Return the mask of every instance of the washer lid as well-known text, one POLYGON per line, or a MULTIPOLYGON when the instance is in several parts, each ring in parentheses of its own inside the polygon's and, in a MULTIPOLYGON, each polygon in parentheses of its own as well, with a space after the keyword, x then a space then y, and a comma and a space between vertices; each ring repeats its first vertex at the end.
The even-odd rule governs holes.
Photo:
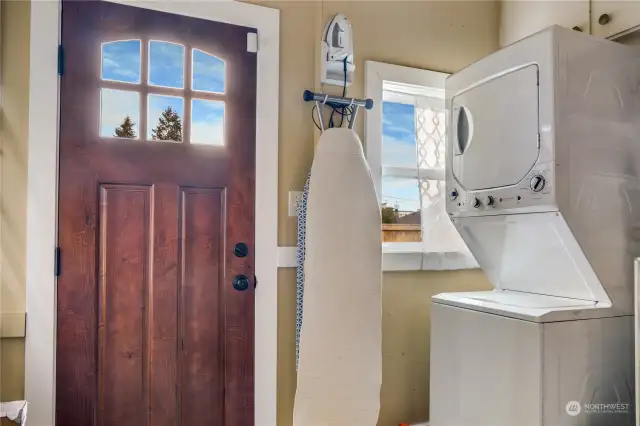
POLYGON ((432 297, 432 301, 437 303, 519 319, 535 322, 566 321, 601 316, 609 307, 602 308, 595 302, 550 296, 502 290, 486 291, 451 293, 442 293, 432 297))
POLYGON ((531 64, 478 83, 454 95, 451 101, 449 135, 453 146, 452 169, 454 175, 461 185, 468 190, 477 190, 515 185, 524 178, 534 165, 538 157, 539 147, 539 132, 538 65, 531 64))
POLYGON ((513 214, 452 218, 453 223, 489 280, 497 289, 609 304, 611 300, 560 212, 545 212, 543 213, 513 214))

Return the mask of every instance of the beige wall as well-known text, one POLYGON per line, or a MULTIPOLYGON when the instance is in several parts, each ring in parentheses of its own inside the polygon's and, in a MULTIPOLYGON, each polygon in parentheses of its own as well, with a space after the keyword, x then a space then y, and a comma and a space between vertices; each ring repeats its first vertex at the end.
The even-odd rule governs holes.
POLYGON ((502 46, 510 44, 522 38, 530 35, 550 25, 554 24, 570 28, 578 27, 585 33, 600 37, 609 37, 626 32, 632 28, 637 28, 640 24, 640 2, 623 0, 501 0, 501 25, 500 37, 502 46), (598 24, 598 18, 605 13, 610 15, 611 21, 605 25, 598 24))
MULTIPOLYGON (((291 246, 296 244, 296 220, 287 216, 287 191, 302 189, 312 160, 314 141, 318 137, 310 118, 311 106, 300 101, 304 88, 320 90, 318 69, 320 37, 325 24, 337 12, 348 15, 354 30, 356 65, 355 81, 348 94, 358 97, 364 95, 364 60, 372 60, 447 72, 453 72, 496 50, 499 42, 499 8, 496 2, 424 1, 377 1, 323 2, 286 1, 282 2, 256 2, 281 10, 281 41, 279 179, 279 244, 291 246)), ((383 382, 380 425, 387 426, 407 422, 423 421, 428 418, 429 354, 429 300, 432 295, 446 291, 460 291, 491 288, 481 271, 459 272, 426 272, 386 273, 384 277, 383 311, 383 382)), ((295 269, 281 269, 279 275, 278 426, 291 426, 296 379, 295 368, 295 269)), ((361 115, 357 128, 362 136, 363 120, 361 115)), ((324 87, 329 92, 336 88, 324 87)))
POLYGON ((534 33, 550 25, 555 24, 570 28, 579 27, 586 33, 590 33, 590 16, 589 12, 590 0, 557 0, 551 1, 531 0, 527 1, 517 0, 504 0, 501 4, 501 31, 500 35, 501 45, 505 46, 534 33))
MULTIPOLYGON (((1 320, 25 321, 23 315, 6 315, 14 313, 21 314, 25 312, 25 262, 26 240, 26 199, 28 114, 29 50, 29 25, 30 7, 28 2, 2 0, 0 4, 0 46, 1 107, 0 168, 0 305, 1 320)), ((6 338, 0 340, 0 400, 22 399, 24 391, 24 338, 6 338)), ((2 324, 1 328, 7 328, 8 324, 2 324)))
MULTIPOLYGON (((499 4, 491 1, 369 1, 356 0, 347 2, 329 1, 285 1, 281 2, 259 1, 255 3, 279 9, 281 13, 280 107, 279 186, 279 245, 291 246, 296 244, 296 219, 288 217, 288 190, 302 190, 313 157, 313 142, 317 135, 310 117, 311 106, 301 101, 303 89, 322 89, 319 83, 319 56, 320 38, 326 22, 338 12, 346 14, 353 25, 356 62, 355 83, 349 87, 348 95, 358 97, 364 96, 364 60, 372 60, 446 72, 453 72, 496 50, 499 42, 499 4)), ((362 136, 364 119, 358 119, 357 128, 362 136)), ((324 90, 336 92, 336 87, 325 86, 324 90)))
MULTIPOLYGON (((364 60, 374 60, 447 72, 455 71, 497 49, 499 25, 498 4, 492 1, 392 1, 314 2, 294 1, 258 3, 281 9, 280 143, 279 150, 279 245, 296 245, 296 220, 287 216, 287 192, 291 189, 301 189, 312 160, 314 141, 317 136, 310 118, 310 106, 300 101, 304 88, 321 89, 318 83, 318 56, 319 38, 325 24, 334 13, 341 12, 348 15, 354 27, 357 66, 354 85, 348 91, 353 96, 363 96, 364 60)), ((381 425, 393 425, 401 422, 424 420, 428 415, 429 300, 431 295, 445 291, 459 291, 490 288, 480 271, 459 272, 387 273, 384 278, 383 311, 383 379, 381 425)), ((1 268, 2 313, 24 309, 24 258, 28 71, 29 8, 27 3, 2 0, 2 78, 3 82, 2 135, 2 219, 0 229, 3 255, 1 268)), ((295 322, 295 270, 281 268, 279 276, 278 426, 292 425, 292 407, 295 387, 294 348, 295 322)), ((1 361, 2 399, 20 398, 23 392, 24 348, 22 339, 3 339, 1 361)), ((357 127, 361 133, 363 121, 361 117, 357 127)))
MULTIPOLYGON (((441 292, 485 290, 490 287, 482 273, 476 270, 453 272, 427 272, 423 273, 397 272, 384 274, 383 293, 383 381, 381 393, 381 410, 378 426, 396 426, 402 422, 420 422, 428 419, 429 409, 429 371, 430 297, 441 292)), ((291 426, 293 419, 293 405, 296 385, 295 362, 295 269, 280 269, 279 277, 278 354, 278 426, 291 426)))

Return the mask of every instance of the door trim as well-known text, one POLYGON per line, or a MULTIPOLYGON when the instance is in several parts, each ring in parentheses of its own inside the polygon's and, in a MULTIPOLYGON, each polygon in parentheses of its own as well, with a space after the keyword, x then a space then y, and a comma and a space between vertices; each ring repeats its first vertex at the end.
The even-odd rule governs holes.
MULTIPOLYGON (((29 124, 27 235, 26 306, 28 316, 26 332, 25 369, 25 397, 30 403, 29 415, 31 423, 42 426, 55 426, 56 280, 54 276, 54 253, 57 237, 58 138, 59 108, 58 47, 60 35, 60 15, 61 5, 59 1, 31 1, 30 47, 29 124)), ((277 266, 278 262, 277 235, 279 56, 279 10, 234 1, 184 2, 179 0, 145 1, 108 0, 144 8, 250 27, 258 28, 256 143, 256 157, 255 268, 259 283, 255 293, 255 426, 276 426, 277 381, 277 266)))

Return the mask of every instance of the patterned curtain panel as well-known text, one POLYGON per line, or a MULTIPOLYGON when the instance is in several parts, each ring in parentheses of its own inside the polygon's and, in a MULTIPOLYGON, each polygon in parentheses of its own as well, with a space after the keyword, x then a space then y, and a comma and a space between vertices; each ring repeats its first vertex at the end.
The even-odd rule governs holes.
MULTIPOLYGON (((458 258, 460 262, 459 267, 468 267, 477 265, 471 253, 451 222, 446 212, 445 199, 446 194, 445 181, 445 140, 446 132, 445 128, 446 120, 445 110, 442 106, 442 101, 432 102, 427 98, 419 98, 415 110, 416 142, 418 169, 427 173, 420 173, 419 183, 421 202, 421 222, 423 239, 426 253, 433 252, 450 254, 450 258, 458 258)), ((428 267, 431 265, 422 265, 428 267)))

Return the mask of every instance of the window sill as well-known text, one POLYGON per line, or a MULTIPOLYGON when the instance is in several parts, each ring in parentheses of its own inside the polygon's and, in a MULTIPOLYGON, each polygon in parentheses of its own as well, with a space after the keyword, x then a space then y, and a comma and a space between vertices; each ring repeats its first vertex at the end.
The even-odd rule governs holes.
MULTIPOLYGON (((401 271, 435 271, 469 269, 479 268, 477 263, 472 257, 462 253, 422 252, 422 243, 408 243, 404 244, 394 244, 395 248, 387 245, 383 245, 382 269, 384 272, 401 271)), ((297 246, 278 247, 278 267, 283 268, 296 268, 297 246)))

